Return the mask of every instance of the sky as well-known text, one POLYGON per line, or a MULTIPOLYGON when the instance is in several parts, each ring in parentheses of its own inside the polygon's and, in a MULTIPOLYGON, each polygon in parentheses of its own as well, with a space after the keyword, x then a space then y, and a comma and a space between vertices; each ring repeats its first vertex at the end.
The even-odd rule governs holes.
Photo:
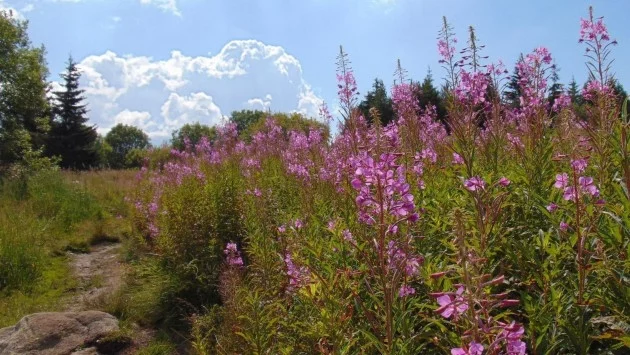
POLYGON ((630 86, 630 67, 624 64, 630 60, 630 28, 626 23, 630 7, 629 0, 530 0, 526 1, 416 0, 0 0, 0 9, 13 9, 16 16, 29 20, 29 34, 33 45, 45 45, 51 81, 58 80, 70 54, 78 62, 83 74, 81 83, 88 101, 90 120, 102 135, 117 123, 135 125, 148 133, 154 143, 170 139, 172 131, 187 123, 219 124, 236 109, 259 109, 287 112, 296 111, 315 118, 322 101, 335 110, 337 87, 335 73, 335 61, 341 44, 350 57, 361 95, 367 93, 376 77, 380 78, 390 88, 398 58, 413 80, 422 80, 430 67, 438 87, 445 73, 438 62, 436 39, 444 15, 454 28, 460 44, 465 43, 469 25, 474 27, 490 63, 502 60, 511 70, 520 53, 527 53, 540 46, 548 47, 560 70, 560 81, 566 83, 573 77, 582 84, 587 74, 584 62, 584 46, 578 43, 580 18, 588 16, 588 6, 593 4, 596 16, 604 16, 611 37, 619 41, 612 54, 615 59, 614 72, 621 83, 630 86))

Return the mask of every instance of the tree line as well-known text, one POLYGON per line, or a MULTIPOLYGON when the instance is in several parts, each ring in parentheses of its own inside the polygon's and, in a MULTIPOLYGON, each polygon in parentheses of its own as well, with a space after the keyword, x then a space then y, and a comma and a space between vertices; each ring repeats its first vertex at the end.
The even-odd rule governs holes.
MULTIPOLYGON (((431 106, 435 108, 437 119, 447 127, 447 109, 450 91, 445 84, 439 88, 435 86, 432 73, 429 69, 423 81, 419 82, 411 80, 410 82, 414 87, 415 97, 420 108, 425 109, 431 106)), ((375 78, 371 87, 358 106, 359 113, 370 123, 372 122, 371 108, 377 108, 381 124, 385 126, 396 119, 393 106, 393 102, 382 79, 375 78)), ((587 101, 582 95, 580 86, 573 77, 567 86, 559 82, 559 68, 555 64, 549 76, 551 83, 548 90, 547 99, 552 108, 555 101, 561 94, 566 93, 570 97, 576 113, 582 118, 586 118, 585 105, 587 101)), ((488 98, 498 97, 510 108, 520 108, 522 94, 520 90, 518 72, 515 67, 513 74, 509 76, 503 90, 490 86, 486 95, 488 98)), ((620 98, 620 105, 623 98, 628 97, 622 83, 613 78, 609 84, 616 96, 620 98)), ((587 83, 583 83, 582 88, 586 87, 587 83)), ((522 55, 517 62, 523 60, 522 55)))
MULTIPOLYGON (((45 48, 33 46, 28 35, 28 22, 17 18, 9 11, 0 11, 0 173, 11 167, 19 166, 31 168, 57 166, 65 169, 128 168, 140 166, 152 147, 148 135, 137 127, 118 123, 104 136, 97 134, 97 127, 89 122, 87 101, 80 86, 81 71, 73 58, 69 57, 59 88, 55 90, 47 79, 49 74, 45 57, 45 48)), ((326 130, 325 126, 298 113, 273 113, 256 110, 233 111, 229 119, 236 124, 237 130, 242 137, 250 137, 262 127, 263 118, 272 115, 284 129, 306 129, 316 126, 326 130)), ((190 145, 194 146, 204 135, 212 141, 216 136, 216 128, 196 122, 185 125, 172 133, 171 146, 164 145, 162 150, 183 149, 190 145)))

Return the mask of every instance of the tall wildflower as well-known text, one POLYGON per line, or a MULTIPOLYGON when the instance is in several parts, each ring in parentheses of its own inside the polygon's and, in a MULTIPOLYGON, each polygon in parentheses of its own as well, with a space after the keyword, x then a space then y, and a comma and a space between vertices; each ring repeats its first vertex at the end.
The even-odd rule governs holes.
POLYGON ((588 59, 587 64, 589 71, 589 81, 594 82, 585 92, 588 96, 590 91, 606 91, 609 83, 609 71, 612 60, 608 59, 612 46, 616 45, 617 41, 611 39, 606 26, 603 21, 603 17, 594 18, 592 5, 589 9, 589 19, 581 19, 580 34, 579 42, 586 44, 585 57, 588 59))
POLYGON ((398 163, 399 154, 384 153, 374 158, 371 153, 366 151, 351 160, 355 169, 355 176, 351 184, 358 193, 355 201, 359 211, 359 221, 367 225, 372 226, 373 234, 369 241, 375 257, 364 260, 370 263, 375 271, 373 278, 374 283, 380 286, 383 293, 383 311, 386 346, 391 346, 394 335, 394 326, 393 309, 397 294, 400 299, 415 294, 415 289, 410 285, 410 281, 417 276, 419 267, 423 259, 413 251, 411 243, 412 239, 410 234, 402 228, 417 221, 419 217, 415 207, 414 198, 410 191, 410 187, 406 180, 405 168, 398 163))
POLYGON ((457 39, 452 27, 448 22, 444 15, 442 27, 439 33, 437 45, 440 58, 439 62, 442 64, 447 73, 447 87, 451 88, 451 89, 458 86, 458 76, 460 64, 455 59, 457 39))

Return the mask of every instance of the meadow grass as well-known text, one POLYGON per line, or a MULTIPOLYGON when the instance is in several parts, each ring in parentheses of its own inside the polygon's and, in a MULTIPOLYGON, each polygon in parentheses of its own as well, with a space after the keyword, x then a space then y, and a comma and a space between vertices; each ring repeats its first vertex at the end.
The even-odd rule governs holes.
POLYGON ((77 281, 73 278, 66 252, 81 253, 89 252, 91 246, 104 242, 118 242, 129 234, 130 228, 126 219, 127 209, 124 196, 132 184, 134 172, 122 171, 67 172, 51 171, 42 171, 21 181, 3 180, 0 184, 0 310, 0 327, 12 325, 25 315, 35 312, 62 310, 65 301, 76 291, 77 281))

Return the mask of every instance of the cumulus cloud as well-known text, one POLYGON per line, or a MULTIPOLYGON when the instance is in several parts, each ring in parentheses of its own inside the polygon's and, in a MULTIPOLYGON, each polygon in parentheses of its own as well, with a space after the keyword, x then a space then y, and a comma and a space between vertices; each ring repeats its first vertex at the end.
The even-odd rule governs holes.
POLYGON ((233 111, 243 109, 255 109, 290 112, 295 111, 316 118, 322 100, 305 80, 299 60, 289 54, 281 46, 271 46, 255 40, 235 40, 226 44, 218 54, 205 56, 188 56, 178 51, 171 52, 168 58, 160 60, 143 56, 120 55, 111 51, 85 58, 79 64, 82 74, 82 85, 90 107, 90 119, 99 126, 99 132, 104 133, 117 123, 133 124, 143 129, 156 141, 167 139, 172 131, 187 123, 199 122, 210 125, 217 124, 233 111))
POLYGON ((267 110, 270 108, 272 101, 272 96, 268 94, 263 98, 254 98, 247 100, 247 106, 248 106, 253 109, 260 110, 267 110))
POLYGON ((154 125, 155 127, 155 122, 151 122, 151 113, 144 111, 143 112, 137 111, 132 111, 125 109, 116 115, 113 120, 115 124, 120 124, 131 125, 135 126, 144 130, 150 130, 154 125))

